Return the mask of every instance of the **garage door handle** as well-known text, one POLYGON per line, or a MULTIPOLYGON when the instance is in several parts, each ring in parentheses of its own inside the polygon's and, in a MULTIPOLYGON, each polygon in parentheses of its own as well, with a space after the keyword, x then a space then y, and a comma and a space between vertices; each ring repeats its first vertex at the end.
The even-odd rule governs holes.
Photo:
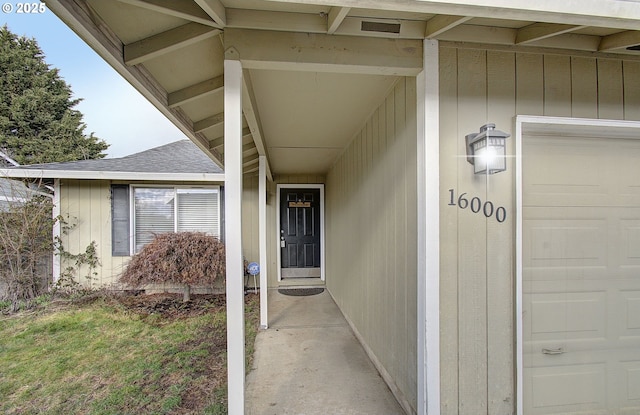
POLYGON ((542 351, 543 354, 552 355, 557 355, 565 353, 564 349, 562 348, 553 349, 543 348, 542 351))

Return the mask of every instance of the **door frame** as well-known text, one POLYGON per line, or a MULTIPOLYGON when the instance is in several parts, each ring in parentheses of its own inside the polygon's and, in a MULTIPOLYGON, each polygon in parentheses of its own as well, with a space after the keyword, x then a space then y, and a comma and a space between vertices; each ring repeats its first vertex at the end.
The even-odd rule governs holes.
POLYGON ((325 282, 325 214, 324 191, 324 184, 297 184, 277 184, 276 199, 276 228, 274 240, 276 244, 277 260, 277 280, 280 284, 282 280, 281 251, 280 247, 281 211, 281 205, 280 201, 281 195, 281 189, 320 189, 320 255, 321 281, 325 282))
POLYGON ((541 135, 553 133, 579 137, 609 138, 637 138, 640 134, 640 121, 559 117, 519 115, 515 117, 515 137, 516 213, 516 266, 515 297, 516 347, 516 415, 523 415, 524 382, 523 351, 523 300, 522 296, 523 284, 523 175, 522 160, 523 134, 536 134, 541 135))

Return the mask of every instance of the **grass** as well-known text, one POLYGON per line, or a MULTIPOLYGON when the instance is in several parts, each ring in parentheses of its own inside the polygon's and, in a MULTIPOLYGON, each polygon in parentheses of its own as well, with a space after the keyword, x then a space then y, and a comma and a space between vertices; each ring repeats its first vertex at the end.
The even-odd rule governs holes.
MULTIPOLYGON (((114 301, 99 299, 85 305, 64 307, 60 310, 18 314, 0 319, 0 414, 119 414, 226 414, 226 319, 223 305, 198 313, 182 313, 172 316, 134 311, 114 301)), ((256 333, 259 308, 257 296, 250 296, 247 301, 247 348, 249 365, 256 333)))

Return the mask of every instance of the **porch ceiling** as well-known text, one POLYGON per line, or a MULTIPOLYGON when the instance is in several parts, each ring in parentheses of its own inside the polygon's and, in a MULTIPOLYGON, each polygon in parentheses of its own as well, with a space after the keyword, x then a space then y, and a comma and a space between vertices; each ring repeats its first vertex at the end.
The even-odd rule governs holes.
POLYGON ((631 59, 640 59, 640 3, 618 0, 537 1, 534 6, 529 0, 424 1, 353 0, 48 0, 48 6, 153 103, 208 155, 223 165, 223 62, 226 50, 233 48, 246 68, 243 106, 245 115, 244 171, 247 175, 258 170, 258 155, 266 155, 271 174, 324 174, 400 76, 418 74, 422 60, 420 42, 424 37, 453 42, 474 43, 512 50, 517 47, 561 49, 592 55, 625 55, 631 59))

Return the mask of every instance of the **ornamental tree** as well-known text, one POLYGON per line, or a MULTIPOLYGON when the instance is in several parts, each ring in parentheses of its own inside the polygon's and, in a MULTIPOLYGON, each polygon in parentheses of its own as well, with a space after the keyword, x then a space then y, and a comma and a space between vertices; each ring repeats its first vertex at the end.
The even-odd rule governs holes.
POLYGON ((224 278, 226 266, 224 244, 217 238, 202 232, 178 232, 157 235, 152 241, 143 247, 139 253, 133 256, 127 267, 119 279, 120 282, 133 288, 148 284, 167 283, 178 284, 184 286, 184 294, 183 298, 185 302, 190 300, 191 287, 195 285, 211 285, 220 277, 224 278))

